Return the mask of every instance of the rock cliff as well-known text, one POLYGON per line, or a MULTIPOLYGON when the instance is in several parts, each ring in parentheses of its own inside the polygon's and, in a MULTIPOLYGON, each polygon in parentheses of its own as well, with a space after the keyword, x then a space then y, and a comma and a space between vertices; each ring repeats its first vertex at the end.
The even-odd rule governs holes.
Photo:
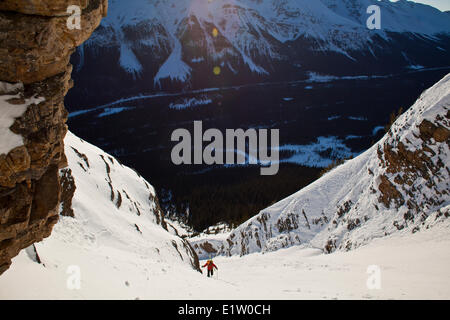
POLYGON ((58 220, 61 192, 59 169, 68 165, 64 152, 64 140, 67 130, 67 112, 64 107, 64 97, 73 84, 71 78, 72 67, 69 60, 76 47, 83 43, 99 25, 101 20, 107 14, 107 0, 5 0, 0 3, 0 131, 1 136, 0 145, 0 275, 9 268, 12 258, 18 254, 20 250, 50 235, 53 227, 58 220), (70 5, 77 5, 80 9, 80 29, 69 28, 68 20, 73 18, 74 11, 67 10, 70 5))

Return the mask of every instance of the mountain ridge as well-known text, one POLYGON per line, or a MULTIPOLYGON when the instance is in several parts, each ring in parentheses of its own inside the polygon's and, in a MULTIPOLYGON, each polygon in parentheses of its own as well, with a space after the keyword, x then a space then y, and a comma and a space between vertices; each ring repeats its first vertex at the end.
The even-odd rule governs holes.
POLYGON ((416 232, 450 216, 449 172, 450 106, 450 73, 434 86, 424 92, 417 102, 396 121, 386 135, 371 148, 359 156, 338 167, 304 189, 264 210, 234 230, 224 243, 220 253, 227 255, 243 255, 255 252, 273 251, 294 245, 310 245, 320 248, 329 253, 338 249, 349 250, 367 243, 377 237, 382 237, 403 230, 416 232))
MULTIPOLYGON (((181 91, 187 89, 229 85, 284 79, 289 80, 307 79, 308 72, 327 73, 338 75, 380 74, 407 69, 410 65, 427 67, 448 66, 450 24, 446 14, 432 7, 406 1, 377 3, 382 9, 382 30, 369 30, 366 25, 368 0, 348 0, 344 2, 331 0, 312 1, 234 0, 211 1, 203 0, 181 1, 148 1, 136 0, 124 2, 112 0, 110 4, 109 14, 89 41, 80 48, 73 60, 75 66, 75 79, 80 85, 68 95, 71 106, 97 103, 96 98, 90 92, 81 91, 83 87, 96 87, 95 82, 102 81, 111 88, 95 91, 97 95, 120 98, 134 94, 164 91, 181 91), (213 68, 219 68, 219 75, 214 75, 213 68), (82 92, 88 97, 75 97, 82 92)), ((99 103, 109 102, 103 99, 99 103)))

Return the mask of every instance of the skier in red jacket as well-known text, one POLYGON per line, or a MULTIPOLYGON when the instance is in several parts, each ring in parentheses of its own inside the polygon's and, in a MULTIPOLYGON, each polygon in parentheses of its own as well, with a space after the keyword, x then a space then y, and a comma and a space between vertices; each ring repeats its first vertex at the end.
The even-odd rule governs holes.
POLYGON ((214 264, 212 259, 210 259, 201 267, 207 267, 207 271, 208 271, 207 275, 208 277, 212 277, 214 272, 214 268, 218 269, 216 265, 214 264))

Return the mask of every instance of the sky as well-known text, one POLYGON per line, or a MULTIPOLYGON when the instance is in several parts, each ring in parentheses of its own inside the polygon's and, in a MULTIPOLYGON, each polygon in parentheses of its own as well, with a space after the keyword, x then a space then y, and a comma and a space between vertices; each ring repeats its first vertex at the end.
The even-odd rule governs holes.
POLYGON ((450 10, 450 0, 413 0, 414 2, 418 2, 426 4, 431 5, 441 10, 441 11, 445 11, 450 10))

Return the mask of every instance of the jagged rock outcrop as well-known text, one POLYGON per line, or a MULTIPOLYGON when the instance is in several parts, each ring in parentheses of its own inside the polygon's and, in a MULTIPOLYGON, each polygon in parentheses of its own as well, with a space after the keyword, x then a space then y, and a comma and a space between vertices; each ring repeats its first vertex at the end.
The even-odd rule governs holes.
POLYGON ((188 239, 193 248, 196 252, 200 260, 212 258, 216 256, 221 249, 224 241, 228 236, 231 231, 231 227, 225 223, 220 223, 209 227, 199 234, 195 234, 188 239))
POLYGON ((59 170, 67 164, 64 152, 64 140, 67 130, 67 112, 64 107, 64 97, 73 85, 71 78, 72 67, 69 62, 70 56, 79 45, 89 38, 107 12, 107 0, 5 0, 0 3, 0 107, 2 114, 0 126, 1 133, 0 170, 0 274, 7 270, 11 263, 11 259, 22 249, 49 236, 54 225, 58 220, 61 189, 59 170), (79 5, 82 11, 80 29, 69 30, 67 22, 70 16, 66 9, 71 5, 79 5))

